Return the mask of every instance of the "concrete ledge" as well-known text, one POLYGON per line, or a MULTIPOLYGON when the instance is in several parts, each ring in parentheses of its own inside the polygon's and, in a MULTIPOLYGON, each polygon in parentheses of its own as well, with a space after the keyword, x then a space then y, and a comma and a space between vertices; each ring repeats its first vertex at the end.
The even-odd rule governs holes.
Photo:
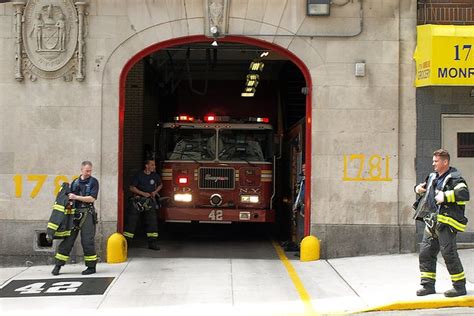
POLYGON ((443 298, 426 300, 414 301, 401 301, 392 303, 385 305, 380 306, 366 309, 358 311, 354 311, 354 313, 381 311, 409 310, 422 309, 434 309, 438 308, 459 307, 474 307, 474 296, 461 296, 463 297, 449 298, 443 298))

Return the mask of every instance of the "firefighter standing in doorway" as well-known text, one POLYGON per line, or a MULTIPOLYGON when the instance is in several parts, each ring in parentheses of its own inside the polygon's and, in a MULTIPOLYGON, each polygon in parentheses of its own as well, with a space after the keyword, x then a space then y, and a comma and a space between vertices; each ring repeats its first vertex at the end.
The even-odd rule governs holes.
MULTIPOLYGON (((435 205, 436 210, 431 210, 423 219, 426 223, 422 242, 420 246, 419 263, 422 288, 417 291, 417 297, 436 293, 435 289, 437 256, 440 249, 454 287, 443 294, 447 297, 456 297, 466 294, 466 279, 463 267, 457 251, 456 238, 457 233, 466 230, 467 219, 464 214, 466 201, 470 200, 468 186, 458 170, 449 166, 450 156, 446 150, 440 149, 433 152, 433 167, 435 172, 429 175, 425 182, 417 185, 414 191, 419 195, 425 195, 430 199, 435 199, 435 201, 421 202, 426 204, 435 205)), ((424 205, 418 205, 417 211, 424 205)))
POLYGON ((94 242, 97 219, 97 215, 95 211, 94 204, 97 198, 99 190, 99 183, 97 179, 92 176, 92 164, 89 160, 81 163, 81 175, 71 183, 71 193, 68 194, 69 201, 72 201, 72 210, 74 210, 74 225, 70 235, 65 238, 59 245, 55 257, 56 263, 52 273, 54 275, 59 275, 60 269, 67 261, 80 230, 81 238, 81 242, 84 254, 84 259, 87 269, 81 272, 85 275, 96 273, 97 254, 96 254, 94 242))
POLYGON ((155 171, 156 168, 154 160, 148 159, 144 163, 144 169, 135 175, 129 188, 134 195, 131 199, 128 209, 125 227, 123 234, 127 239, 133 239, 135 234, 136 225, 141 213, 144 213, 146 231, 148 240, 148 248, 155 250, 159 250, 160 248, 157 242, 158 236, 157 217, 156 213, 157 209, 157 198, 159 197, 158 192, 162 189, 162 184, 160 176, 155 171))

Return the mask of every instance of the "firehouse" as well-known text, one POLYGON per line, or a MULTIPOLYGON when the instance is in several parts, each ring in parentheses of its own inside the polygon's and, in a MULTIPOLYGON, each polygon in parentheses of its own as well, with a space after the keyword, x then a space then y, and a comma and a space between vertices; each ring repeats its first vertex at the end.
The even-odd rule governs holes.
MULTIPOLYGON (((49 260, 55 248, 44 239, 52 203, 63 182, 71 182, 78 174, 81 161, 91 160, 101 188, 96 205, 99 221, 96 238, 98 255, 104 257, 106 240, 113 232, 123 232, 131 176, 142 167, 144 158, 154 157, 163 183, 158 220, 164 229, 177 224, 253 224, 271 228, 275 239, 298 241, 311 234, 321 241, 321 256, 327 258, 386 253, 402 253, 415 251, 420 232, 413 219, 414 185, 431 170, 431 153, 442 146, 454 154, 452 164, 462 170, 468 183, 474 183, 472 171, 474 103, 473 79, 468 70, 472 68, 474 32, 469 19, 461 26, 452 21, 439 22, 423 1, 336 0, 332 1, 291 0, 232 0, 122 1, 22 0, 0 2, 0 91, 0 252, 6 259, 19 258, 40 262, 49 260), (296 211, 294 206, 304 177, 304 196, 296 211)), ((459 241, 469 243, 474 240, 473 226, 469 226, 459 241)), ((467 204, 467 218, 474 218, 473 207, 467 204)))

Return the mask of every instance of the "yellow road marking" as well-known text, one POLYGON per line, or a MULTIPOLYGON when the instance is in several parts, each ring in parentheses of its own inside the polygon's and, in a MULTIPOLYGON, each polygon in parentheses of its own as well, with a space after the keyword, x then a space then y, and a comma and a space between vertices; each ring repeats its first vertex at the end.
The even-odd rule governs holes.
POLYGON ((303 302, 305 309, 304 315, 317 315, 311 302, 311 298, 304 286, 296 271, 289 260, 286 256, 283 249, 274 241, 271 242, 276 251, 279 257, 286 269, 288 274, 294 285, 300 297, 303 302))

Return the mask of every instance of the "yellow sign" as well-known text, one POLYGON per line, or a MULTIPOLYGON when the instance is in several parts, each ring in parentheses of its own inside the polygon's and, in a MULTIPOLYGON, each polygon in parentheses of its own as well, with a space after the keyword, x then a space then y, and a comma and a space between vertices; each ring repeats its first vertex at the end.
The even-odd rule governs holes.
POLYGON ((416 62, 416 79, 415 83, 416 87, 439 85, 464 86, 474 86, 474 26, 434 25, 429 24, 417 26, 417 47, 415 51, 414 58, 416 62))

